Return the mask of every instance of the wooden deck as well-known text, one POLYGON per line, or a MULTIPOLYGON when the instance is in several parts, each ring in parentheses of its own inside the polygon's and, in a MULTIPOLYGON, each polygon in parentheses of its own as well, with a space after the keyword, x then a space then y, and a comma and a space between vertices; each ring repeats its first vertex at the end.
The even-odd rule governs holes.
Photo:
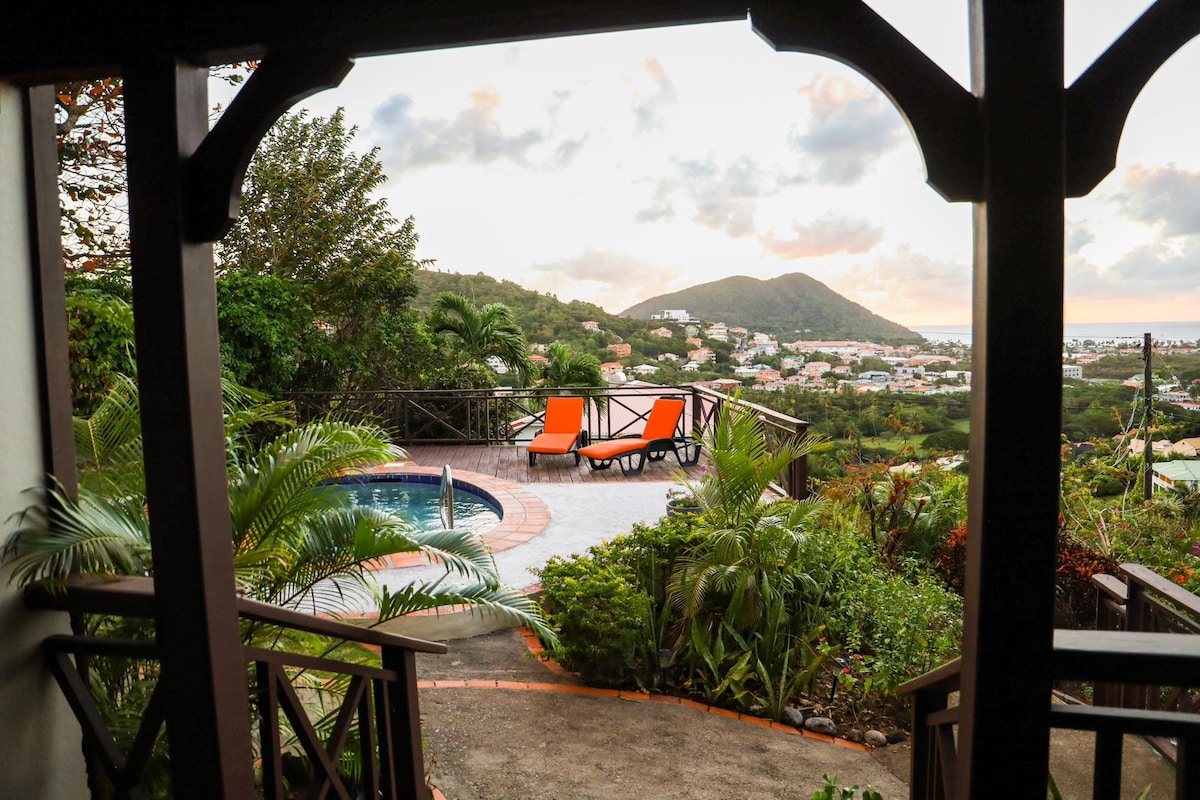
MULTIPOLYGON (((642 475, 623 475, 617 463, 607 470, 591 470, 585 457, 577 467, 572 456, 539 455, 535 467, 528 467, 526 448, 516 445, 447 445, 414 445, 406 448, 411 460, 420 465, 440 467, 448 463, 453 469, 481 473, 519 484, 550 483, 569 483, 576 484, 609 482, 626 483, 634 481, 671 482, 681 469, 672 455, 660 461, 647 462, 642 475)), ((695 480, 700 477, 704 461, 703 455, 700 463, 686 469, 687 474, 695 480)))

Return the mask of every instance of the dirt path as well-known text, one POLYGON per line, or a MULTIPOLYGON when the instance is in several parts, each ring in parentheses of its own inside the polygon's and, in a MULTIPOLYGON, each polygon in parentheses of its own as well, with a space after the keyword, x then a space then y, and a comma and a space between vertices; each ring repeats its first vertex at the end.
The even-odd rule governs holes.
MULTIPOLYGON (((846 783, 874 786, 889 800, 908 796, 905 784, 873 755, 685 707, 555 692, 455 687, 421 689, 420 697, 426 752, 434 784, 451 800, 645 800, 651 798, 726 800, 733 798, 807 798, 822 785, 822 773, 836 774, 846 783)), ((450 655, 420 657, 417 670, 422 681, 492 680, 570 685, 570 677, 557 675, 527 656, 527 649, 517 631, 502 632, 453 642, 450 655)))

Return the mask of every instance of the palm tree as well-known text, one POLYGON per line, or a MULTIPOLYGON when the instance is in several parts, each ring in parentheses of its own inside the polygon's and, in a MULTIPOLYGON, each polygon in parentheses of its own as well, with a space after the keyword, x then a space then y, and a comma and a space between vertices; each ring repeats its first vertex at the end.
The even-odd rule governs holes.
POLYGON ((811 436, 786 440, 771 447, 756 413, 735 402, 727 402, 721 406, 715 426, 700 439, 712 466, 698 482, 681 475, 679 480, 691 492, 700 508, 699 543, 677 561, 669 589, 669 598, 680 614, 680 627, 685 627, 706 612, 715 612, 740 632, 757 626, 767 605, 774 597, 789 596, 812 581, 798 569, 798 553, 803 540, 804 520, 814 504, 764 498, 769 487, 794 459, 828 447, 821 437, 811 436), (716 599, 724 603, 724 608, 711 607, 716 599))
POLYGON ((553 342, 547 349, 547 362, 543 370, 541 384, 548 387, 603 387, 605 384, 599 359, 589 353, 575 353, 565 343, 553 342))
POLYGON ((428 325, 436 333, 446 333, 458 341, 458 346, 467 361, 482 363, 494 356, 516 373, 521 383, 526 385, 532 369, 524 332, 516 322, 509 307, 501 303, 489 303, 480 308, 459 293, 442 292, 432 302, 428 325))

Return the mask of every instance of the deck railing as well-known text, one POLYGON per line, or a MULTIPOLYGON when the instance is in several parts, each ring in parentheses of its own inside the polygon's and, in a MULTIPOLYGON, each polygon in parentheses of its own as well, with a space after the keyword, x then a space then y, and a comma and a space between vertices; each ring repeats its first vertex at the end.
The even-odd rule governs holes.
MULTIPOLYGON (((1118 577, 1101 573, 1092 577, 1098 591, 1097 629, 1104 630, 1155 633, 1200 634, 1200 598, 1142 565, 1122 563, 1118 577)), ((1200 712, 1200 693, 1183 686, 1154 686, 1105 683, 1095 685, 1094 704, 1100 706, 1159 711, 1200 712)), ((1177 743, 1168 737, 1150 736, 1146 739, 1169 760, 1175 762, 1177 758, 1177 743)))
MULTIPOLYGON (((642 430, 655 397, 679 397, 687 403, 676 433, 682 437, 705 431, 714 423, 718 411, 724 403, 735 403, 753 410, 761 420, 769 442, 806 435, 809 423, 711 389, 694 386, 640 386, 636 387, 439 390, 395 390, 360 392, 299 393, 287 396, 295 403, 300 421, 304 422, 330 414, 369 419, 389 430, 398 443, 406 445, 433 444, 512 444, 527 440, 544 421, 546 397, 566 394, 585 397, 585 432, 589 440, 613 439, 642 430)), ((800 457, 780 477, 777 488, 792 497, 801 498, 808 496, 808 459, 800 457)))
MULTIPOLYGON (((1176 798, 1200 797, 1200 757, 1187 757, 1200 751, 1200 714, 1195 714, 1195 690, 1200 683, 1200 610, 1200 599, 1142 566, 1128 563, 1120 567, 1124 580, 1103 574, 1092 577, 1099 590, 1098 630, 1055 630, 1050 669, 1055 680, 1095 682, 1094 705, 1052 704, 1048 696, 1048 727, 1094 732, 1096 739, 1093 773, 1093 800, 1116 800, 1120 797, 1123 739, 1125 734, 1141 735, 1165 753, 1169 752, 1176 764, 1176 798)), ((959 797, 957 744, 958 708, 949 705, 950 696, 960 688, 961 660, 957 660, 901 686, 901 693, 912 697, 913 731, 910 797, 922 800, 954 800, 959 797)))
MULTIPOLYGON (((286 632, 305 632, 379 648, 382 666, 376 667, 329 658, 244 646, 243 652, 247 665, 247 696, 256 713, 263 796, 268 800, 279 800, 296 795, 285 792, 285 758, 304 756, 310 797, 364 797, 394 800, 431 797, 425 783, 415 666, 415 652, 445 653, 444 645, 388 634, 241 598, 236 603, 243 624, 268 626, 286 632), (306 709, 305 699, 312 691, 293 686, 293 677, 298 674, 319 675, 324 683, 340 677, 347 687, 338 708, 324 711, 333 722, 324 741, 306 709), (355 766, 347 771, 339 766, 356 747, 355 766)), ((85 748, 119 798, 141 798, 145 770, 151 759, 165 720, 166 685, 160 680, 155 687, 131 746, 123 753, 108 726, 88 683, 88 669, 100 658, 133 659, 149 664, 157 660, 158 647, 153 639, 115 639, 84 635, 49 636, 44 645, 49 666, 83 729, 85 748)), ((145 619, 154 617, 155 601, 151 578, 123 578, 115 581, 74 581, 66 591, 51 591, 36 585, 25 592, 29 608, 145 619)), ((298 790, 292 775, 290 791, 298 790)))

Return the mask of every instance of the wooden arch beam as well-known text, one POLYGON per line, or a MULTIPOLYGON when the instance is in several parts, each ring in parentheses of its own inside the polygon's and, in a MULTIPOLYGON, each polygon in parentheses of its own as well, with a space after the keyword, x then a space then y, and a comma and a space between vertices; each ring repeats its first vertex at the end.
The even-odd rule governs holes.
POLYGON ((861 0, 811 0, 807 2, 768 2, 752 4, 751 19, 755 31, 777 50, 813 53, 831 58, 858 70, 881 90, 900 111, 916 139, 930 186, 948 201, 974 201, 982 198, 981 123, 977 99, 861 0))
POLYGON ((1149 80, 1166 61, 1185 44, 1200 34, 1200 6, 1193 0, 1157 0, 1066 90, 1066 197, 1080 197, 1089 193, 1115 168, 1120 139, 1133 104, 1149 80))
POLYGON ((226 234, 238 216, 244 176, 259 142, 278 118, 298 101, 315 93, 339 85, 354 65, 353 59, 339 55, 315 55, 309 50, 269 51, 189 160, 186 176, 187 234, 192 242, 215 242, 226 234))

